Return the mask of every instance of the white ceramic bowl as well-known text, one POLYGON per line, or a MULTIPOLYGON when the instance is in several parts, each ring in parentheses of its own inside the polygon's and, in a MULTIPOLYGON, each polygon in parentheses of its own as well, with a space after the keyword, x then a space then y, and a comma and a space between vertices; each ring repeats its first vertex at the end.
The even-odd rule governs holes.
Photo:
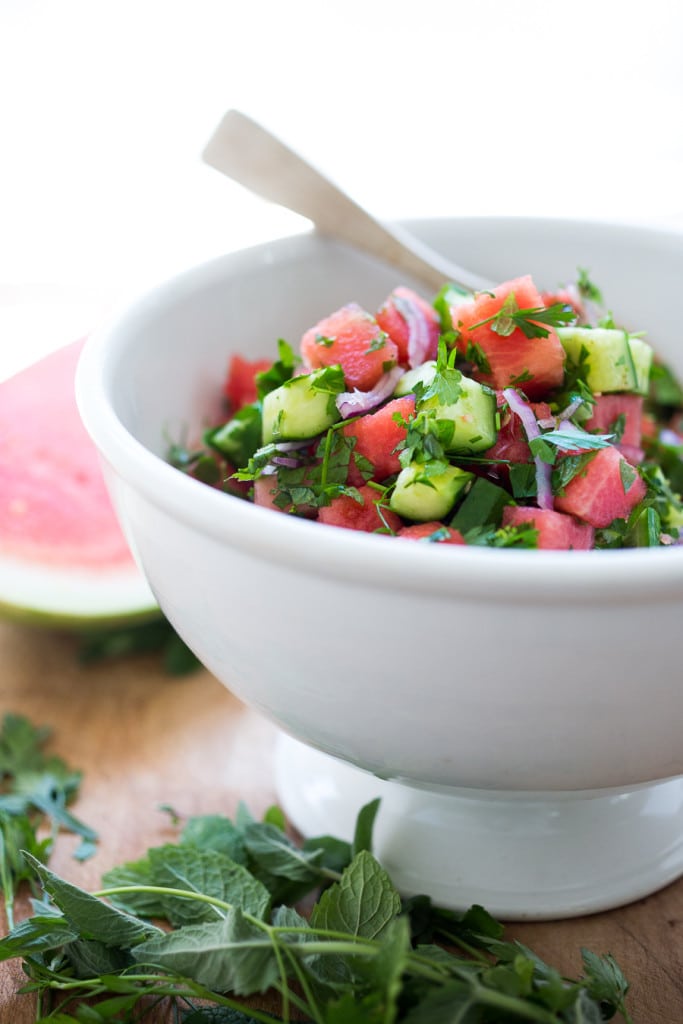
MULTIPOLYGON (((374 309, 400 280, 395 272, 312 233, 241 252, 191 270, 137 301, 88 344, 78 372, 78 397, 84 421, 102 454, 117 508, 137 557, 165 614, 210 670, 231 690, 305 743, 385 778, 435 790, 581 791, 638 785, 683 774, 683 699, 679 632, 683 618, 683 549, 580 552, 519 551, 412 544, 311 523, 250 505, 187 478, 163 461, 167 442, 196 434, 216 405, 230 352, 274 356, 278 336, 296 345, 303 330, 350 299, 374 309)), ((683 235, 632 227, 559 221, 497 218, 429 221, 411 225, 415 232, 446 255, 497 281, 530 272, 541 287, 552 288, 586 266, 618 316, 634 330, 645 330, 655 347, 683 375, 678 303, 683 267, 683 235)))

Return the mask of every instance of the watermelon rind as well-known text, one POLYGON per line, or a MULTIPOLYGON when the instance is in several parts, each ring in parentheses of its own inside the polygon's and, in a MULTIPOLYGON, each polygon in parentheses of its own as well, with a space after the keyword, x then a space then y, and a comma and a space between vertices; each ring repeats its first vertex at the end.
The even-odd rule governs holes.
POLYGON ((134 566, 113 570, 107 569, 100 572, 55 566, 44 566, 0 556, 0 616, 13 621, 58 628, 78 630, 113 628, 137 624, 160 617, 161 613, 150 589, 144 578, 134 566))

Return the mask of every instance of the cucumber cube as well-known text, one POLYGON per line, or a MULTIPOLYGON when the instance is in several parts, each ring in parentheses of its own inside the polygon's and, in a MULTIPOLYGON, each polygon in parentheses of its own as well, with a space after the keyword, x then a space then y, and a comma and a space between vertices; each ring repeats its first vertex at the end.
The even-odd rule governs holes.
POLYGON ((649 344, 623 330, 602 328, 567 327, 557 329, 557 334, 569 359, 577 366, 583 358, 586 367, 585 380, 591 390, 598 393, 629 392, 646 395, 648 391, 650 370, 654 351, 649 344))
POLYGON ((307 374, 294 377, 264 396, 262 413, 263 425, 262 439, 264 444, 289 440, 302 440, 312 438, 323 432, 342 418, 335 403, 335 395, 345 389, 341 367, 326 367, 307 374))
POLYGON ((424 522, 443 519, 452 509, 458 497, 474 478, 474 474, 450 465, 440 474, 431 475, 426 464, 412 463, 400 472, 390 499, 390 508, 404 518, 424 522))

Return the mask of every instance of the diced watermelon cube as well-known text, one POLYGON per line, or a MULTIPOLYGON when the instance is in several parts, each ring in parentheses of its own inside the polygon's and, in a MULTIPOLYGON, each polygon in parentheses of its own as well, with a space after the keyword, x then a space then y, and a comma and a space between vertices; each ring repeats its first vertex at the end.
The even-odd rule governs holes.
POLYGON ((632 509, 645 497, 647 488, 639 473, 614 446, 610 445, 597 451, 580 472, 565 485, 563 494, 555 497, 555 509, 573 515, 597 528, 607 527, 615 518, 627 518, 632 509))
POLYGON ((402 525, 402 520, 392 511, 384 506, 381 511, 376 507, 381 498, 381 494, 375 488, 365 485, 358 489, 362 502, 360 503, 350 496, 342 495, 332 499, 329 505, 321 508, 318 517, 318 521, 325 524, 366 532, 385 532, 390 531, 396 534, 402 525))
POLYGON ((590 550, 594 543, 594 530, 592 526, 578 521, 571 516, 557 511, 527 507, 507 505, 503 510, 502 526, 519 526, 530 523, 538 532, 537 543, 538 549, 567 550, 590 550))
POLYGON ((376 412, 364 415, 343 427, 343 433, 348 437, 355 437, 356 441, 350 461, 349 472, 349 481, 354 487, 364 482, 364 478, 354 462, 354 456, 358 455, 368 460, 374 468, 372 479, 380 481, 400 471, 399 454, 395 449, 405 438, 408 430, 393 418, 398 415, 406 422, 414 412, 415 400, 413 394, 390 401, 376 412))
POLYGON ((409 321, 406 317, 406 311, 412 308, 414 316, 421 318, 427 343, 420 355, 420 363, 436 358, 440 328, 439 319, 433 307, 414 291, 404 286, 399 286, 392 291, 380 308, 376 315, 376 321, 395 343, 397 347, 399 364, 406 367, 410 365, 409 354, 410 330, 409 321))
POLYGON ((354 302, 341 308, 305 332, 301 341, 301 353, 307 367, 314 369, 339 364, 342 368, 348 389, 356 388, 364 392, 372 389, 384 372, 398 362, 398 350, 396 344, 380 327, 375 318, 354 302))
POLYGON ((255 380, 256 375, 269 369, 272 364, 272 360, 268 359, 248 360, 236 354, 231 357, 224 386, 224 393, 229 402, 232 413, 236 412, 245 405, 255 402, 257 398, 257 392, 255 380))
POLYGON ((548 307, 556 304, 560 304, 571 307, 576 315, 577 320, 581 320, 585 314, 585 308, 577 288, 560 288, 551 292, 545 291, 540 294, 544 305, 548 307))
POLYGON ((412 540, 422 540, 430 542, 464 545, 466 542, 460 532, 438 521, 433 521, 422 523, 418 523, 403 527, 398 532, 398 536, 412 540))
MULTIPOLYGON (((255 480, 253 486, 253 499, 255 504, 276 511, 290 513, 294 511, 292 504, 282 507, 274 502, 277 495, 277 479, 275 475, 262 475, 255 480)), ((316 511, 313 507, 306 505, 298 505, 296 511, 296 515, 306 518, 315 518, 316 511)))
POLYGON ((620 440, 614 444, 628 461, 635 466, 644 459, 644 453, 641 447, 643 411, 643 397, 634 393, 608 393, 595 396, 595 401, 590 418, 583 425, 587 431, 599 433, 609 433, 614 429, 614 425, 623 417, 623 428, 620 440))
POLYGON ((530 399, 542 398, 562 384, 564 375, 564 350, 554 329, 545 325, 547 337, 527 338, 518 326, 507 337, 494 332, 492 323, 476 326, 498 313, 508 296, 513 293, 518 307, 524 309, 543 307, 545 303, 529 275, 501 284, 492 293, 476 293, 473 299, 453 308, 453 321, 460 333, 458 348, 466 357, 470 345, 476 346, 485 357, 491 372, 477 367, 473 376, 497 389, 518 384, 530 399))

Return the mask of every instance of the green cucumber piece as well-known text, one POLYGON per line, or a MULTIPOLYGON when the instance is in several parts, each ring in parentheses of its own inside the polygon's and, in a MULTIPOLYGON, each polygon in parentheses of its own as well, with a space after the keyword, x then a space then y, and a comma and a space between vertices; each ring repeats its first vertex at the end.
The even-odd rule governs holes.
MULTIPOLYGON (((456 402, 450 405, 440 404, 436 398, 429 398, 419 403, 419 409, 435 411, 437 418, 452 421, 454 430, 447 451, 456 452, 476 453, 487 450, 494 444, 497 436, 497 406, 495 392, 486 386, 463 375, 460 381, 462 392, 456 402)), ((429 387, 436 373, 436 362, 429 361, 403 374, 394 391, 396 398, 412 393, 418 384, 429 387)))
POLYGON ((652 347, 641 339, 633 336, 622 330, 603 328, 566 327, 557 329, 558 336, 569 359, 577 366, 583 361, 586 367, 585 380, 592 391, 597 393, 630 392, 647 395, 649 386, 649 378, 653 355, 652 347))
POLYGON ((497 438, 497 405, 495 392, 485 385, 462 375, 460 382, 462 390, 456 402, 449 405, 442 405, 433 397, 420 404, 421 409, 434 410, 438 419, 449 420, 453 423, 453 435, 447 447, 447 452, 458 453, 479 453, 492 447, 497 438))
POLYGON ((395 397, 403 397, 414 392, 417 385, 422 384, 427 388, 435 376, 437 363, 434 361, 429 361, 408 371, 398 380, 393 393, 395 397))
POLYGON ((320 369, 307 374, 294 377, 264 396, 262 412, 262 444, 281 441, 310 439, 318 435, 340 420, 341 416, 335 403, 335 395, 344 391, 344 380, 341 367, 334 366, 320 369))
POLYGON ((390 508, 399 515, 408 519, 425 522, 443 519, 452 509, 458 497, 475 475, 453 466, 447 466, 443 472, 431 475, 426 464, 412 463, 399 473, 390 500, 390 508))

